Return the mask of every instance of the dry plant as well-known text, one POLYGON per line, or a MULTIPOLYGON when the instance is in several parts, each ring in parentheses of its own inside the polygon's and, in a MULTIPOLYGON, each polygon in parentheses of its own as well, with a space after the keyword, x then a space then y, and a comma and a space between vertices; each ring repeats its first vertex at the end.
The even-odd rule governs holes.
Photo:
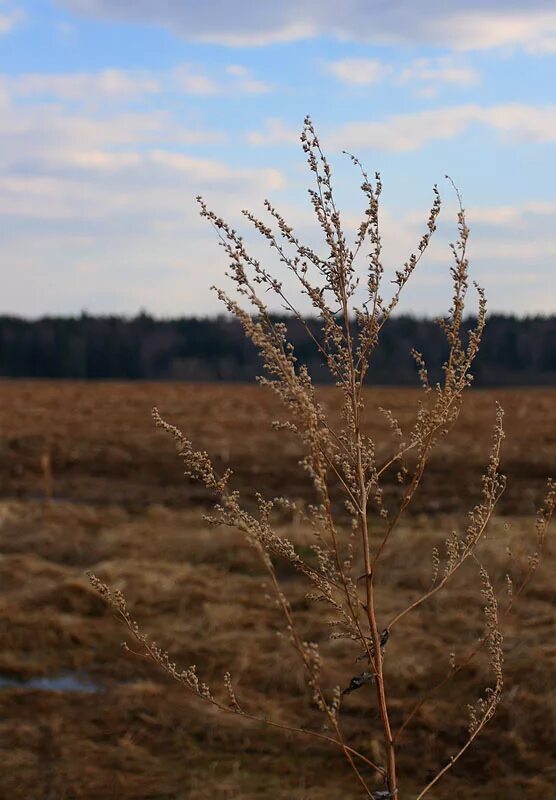
POLYGON ((40 466, 44 499, 47 504, 51 503, 54 495, 54 483, 50 448, 45 447, 40 457, 40 466))
POLYGON ((266 376, 259 380, 280 398, 287 417, 274 425, 298 435, 305 446, 304 468, 312 479, 316 501, 303 510, 286 498, 266 499, 257 494, 257 512, 249 512, 232 486, 232 471, 218 474, 209 456, 153 410, 154 422, 176 440, 185 466, 185 474, 211 490, 218 500, 209 522, 239 529, 260 558, 284 618, 286 634, 298 654, 305 673, 310 699, 325 719, 320 727, 298 727, 251 712, 235 693, 233 677, 227 671, 219 691, 207 686, 194 665, 181 670, 138 626, 128 611, 124 597, 91 575, 94 585, 124 620, 141 651, 193 694, 223 711, 328 742, 341 750, 365 796, 384 799, 405 797, 395 766, 398 743, 418 709, 484 649, 489 655, 490 677, 482 695, 469 704, 469 721, 460 746, 414 799, 421 800, 468 749, 497 710, 503 690, 503 655, 501 625, 539 565, 556 497, 556 485, 550 480, 547 497, 536 521, 537 545, 525 568, 507 576, 504 587, 496 587, 480 557, 480 546, 506 482, 499 468, 503 437, 503 409, 496 408, 493 435, 482 481, 482 498, 469 514, 463 531, 453 531, 432 553, 430 586, 387 621, 380 606, 380 588, 390 580, 382 562, 388 547, 395 546, 393 534, 420 486, 431 452, 457 421, 485 324, 486 304, 483 290, 477 286, 478 308, 475 326, 464 336, 463 322, 468 280, 467 244, 469 233, 459 193, 458 240, 452 247, 453 302, 447 317, 439 320, 450 350, 439 383, 430 385, 423 355, 413 352, 423 392, 412 429, 403 431, 391 412, 379 408, 392 432, 392 455, 379 463, 373 440, 363 433, 365 377, 380 336, 434 234, 441 205, 437 186, 424 233, 415 252, 395 274, 391 298, 385 299, 379 223, 380 175, 371 180, 356 157, 347 154, 359 172, 367 209, 350 245, 334 198, 331 170, 309 117, 300 137, 316 187, 308 192, 325 241, 324 256, 302 243, 277 209, 265 200, 268 224, 247 211, 243 212, 295 279, 321 323, 319 335, 309 326, 279 280, 249 254, 242 237, 199 198, 202 215, 214 225, 229 260, 229 273, 237 295, 216 290, 227 311, 236 316, 263 358, 266 376), (458 661, 450 654, 445 677, 420 698, 394 729, 388 698, 397 689, 390 679, 385 647, 405 617, 446 587, 465 564, 475 569, 484 612, 484 632, 476 645, 458 661), (361 664, 345 677, 345 685, 327 686, 318 643, 304 640, 275 568, 279 561, 286 561, 308 582, 308 599, 321 605, 323 631, 333 626, 332 638, 345 640, 345 647, 357 647, 361 664), (272 318, 261 292, 272 293, 303 326, 325 362, 344 401, 341 426, 332 427, 305 366, 299 363, 288 339, 287 325, 272 318), (343 697, 366 686, 374 688, 369 700, 369 741, 380 725, 383 750, 379 759, 348 741, 342 727, 343 697), (293 509, 313 530, 312 556, 305 556, 275 528, 275 511, 293 509), (396 471, 402 492, 394 507, 387 507, 382 489, 386 472, 396 471), (352 526, 341 524, 331 501, 331 486, 340 484, 352 526))

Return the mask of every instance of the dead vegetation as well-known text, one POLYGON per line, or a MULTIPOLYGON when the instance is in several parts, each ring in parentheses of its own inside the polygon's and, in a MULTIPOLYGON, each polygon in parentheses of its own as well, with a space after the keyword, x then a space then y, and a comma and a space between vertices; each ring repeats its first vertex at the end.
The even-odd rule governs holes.
MULTIPOLYGON (((505 598, 483 551, 491 523, 506 488, 506 477, 499 467, 505 435, 503 407, 496 401, 489 446, 480 475, 478 497, 468 510, 465 522, 450 529, 431 547, 431 576, 391 610, 383 600, 393 583, 386 559, 402 552, 399 539, 434 452, 457 424, 484 332, 487 305, 484 290, 474 282, 476 315, 471 328, 464 327, 470 283, 468 255, 469 230, 460 192, 446 175, 458 200, 457 236, 450 246, 451 308, 437 321, 448 351, 440 368, 441 377, 431 381, 430 365, 419 351, 411 349, 421 390, 410 426, 403 426, 391 408, 367 406, 364 385, 382 334, 435 233, 442 204, 437 185, 420 240, 403 264, 385 279, 380 220, 381 174, 370 178, 357 157, 346 153, 360 177, 365 210, 355 231, 346 229, 336 202, 330 166, 310 118, 306 116, 300 138, 313 183, 308 192, 322 242, 318 247, 304 243, 269 199, 264 200, 264 215, 241 211, 283 269, 278 275, 252 254, 241 233, 198 197, 202 217, 210 222, 227 257, 228 288, 213 287, 225 310, 240 322, 246 336, 258 350, 264 371, 257 381, 277 398, 282 412, 271 424, 277 434, 296 439, 301 450, 299 465, 311 488, 309 502, 288 495, 268 496, 258 481, 246 500, 233 482, 234 472, 200 446, 196 434, 180 428, 153 407, 153 422, 173 440, 183 465, 184 475, 215 499, 207 523, 240 532, 259 561, 272 599, 282 621, 282 636, 296 654, 306 683, 307 701, 322 715, 319 724, 289 718, 274 718, 267 712, 268 690, 254 711, 238 693, 238 682, 231 662, 225 663, 221 682, 213 683, 192 658, 178 662, 172 649, 145 631, 121 589, 90 571, 90 582, 127 629, 126 651, 154 663, 188 694, 225 715, 334 746, 344 758, 354 782, 370 800, 401 800, 401 795, 421 800, 452 772, 500 708, 504 692, 504 637, 502 626, 538 570, 546 546, 548 530, 556 502, 556 483, 548 476, 546 494, 536 517, 535 536, 524 564, 514 560, 510 544, 506 546, 505 598), (456 638, 449 652, 449 665, 442 679, 399 708, 399 656, 386 656, 386 647, 404 622, 465 580, 469 586, 475 573, 483 619, 474 645, 457 654, 462 639, 456 638), (453 707, 453 742, 446 757, 414 789, 418 768, 403 773, 400 755, 418 714, 469 667, 483 662, 482 686, 466 701, 466 714, 453 707), (267 298, 270 294, 303 328, 334 383, 341 413, 335 423, 319 396, 306 364, 300 361, 286 325, 272 317, 267 298), (372 688, 372 699, 366 713, 368 742, 358 740, 348 731, 343 707, 353 693, 372 688), (329 645, 341 641, 344 656, 356 649, 355 661, 364 663, 338 677, 329 674, 329 645), (383 417, 392 439, 386 454, 364 430, 367 417, 383 417), (296 522, 294 533, 305 526, 313 540, 307 548, 278 527, 284 509, 296 522), (306 585, 300 604, 287 590, 284 566, 306 585), (305 299, 322 324, 316 334, 299 309, 305 299), (306 630, 306 611, 317 612, 313 629, 306 630), (399 488, 393 493, 387 477, 394 475, 399 488), (284 270, 297 292, 284 287, 284 270), (467 716, 466 733, 459 732, 467 716)), ((251 608, 236 609, 237 627, 251 624, 251 608)), ((426 634, 424 645, 431 650, 439 637, 435 631, 426 634)), ((45 496, 50 498, 51 470, 44 474, 45 496)), ((448 624, 444 613, 437 613, 438 628, 448 624)), ((413 564, 407 564, 408 579, 413 577, 413 564)), ((468 602, 466 610, 473 620, 473 606, 468 602)))
MULTIPOLYGON (((340 757, 323 742, 304 743, 295 737, 220 716, 189 698, 146 661, 124 656, 119 647, 123 631, 83 576, 90 567, 103 579, 125 592, 144 629, 155 634, 179 662, 196 663, 208 680, 218 680, 227 666, 235 672, 238 694, 248 697, 250 705, 278 719, 296 715, 308 725, 314 722, 316 712, 306 700, 304 682, 291 648, 275 634, 281 625, 275 609, 261 590, 263 574, 239 535, 225 529, 207 530, 198 513, 153 506, 135 514, 116 506, 98 507, 6 501, 1 506, 0 550, 1 630, 0 675, 26 679, 74 672, 98 682, 98 694, 58 693, 11 687, 0 691, 0 745, 3 768, 0 775, 0 796, 16 800, 176 798, 207 800, 215 796, 249 800, 269 797, 323 800, 361 796, 345 779, 340 757), (322 771, 336 760, 338 769, 322 771)), ((555 792, 556 720, 553 685, 556 672, 556 648, 553 642, 555 558, 550 548, 543 568, 505 626, 506 695, 479 748, 470 752, 434 797, 461 800, 521 800, 555 792)), ((407 618, 387 647, 397 689, 392 708, 394 722, 401 720, 403 709, 446 672, 451 649, 473 647, 478 637, 479 601, 474 585, 462 579, 453 590, 407 618)), ((449 752, 464 731, 453 731, 453 717, 482 684, 481 664, 469 665, 436 701, 420 708, 400 757, 400 767, 420 784, 449 752)), ((417 516, 401 530, 396 555, 384 561, 393 583, 380 599, 391 613, 430 580, 430 548, 456 521, 440 515, 432 521, 417 516)), ((515 558, 524 558, 532 528, 522 518, 495 519, 487 545, 496 580, 504 581, 506 542, 511 545, 515 558)), ((343 710, 345 729, 356 741, 368 741, 369 689, 352 695, 343 710)), ((318 635, 318 612, 305 600, 302 582, 290 574, 287 586, 299 622, 309 637, 318 635)), ((357 653, 324 639, 321 644, 333 682, 352 671, 357 653)), ((304 547, 309 537, 290 523, 283 532, 304 547)))
MULTIPOLYGON (((269 423, 279 413, 279 404, 271 394, 255 386, 161 383, 96 383, 21 381, 0 381, 0 496, 27 499, 43 498, 45 489, 41 460, 43 452, 50 452, 54 498, 85 504, 113 503, 135 512, 155 502, 177 508, 210 505, 211 497, 202 487, 185 480, 172 449, 148 422, 153 404, 182 429, 195 432, 196 443, 213 455, 219 467, 234 466, 234 482, 244 498, 253 497, 255 485, 269 495, 289 494, 303 501, 311 497, 310 483, 298 464, 303 452, 293 437, 276 436, 269 423)), ((556 391, 551 389, 471 390, 450 438, 439 442, 409 514, 465 512, 474 503, 477 477, 484 467, 485 445, 491 436, 492 410, 497 399, 505 410, 504 426, 507 433, 500 467, 509 479, 498 509, 505 514, 534 514, 544 490, 546 476, 553 473, 556 460, 556 391)), ((377 388, 364 390, 364 400, 369 406, 390 408, 402 426, 409 426, 419 395, 418 389, 377 388)), ((375 440, 379 457, 387 451, 391 434, 382 416, 369 416, 365 421, 364 431, 375 440)), ((335 425, 340 415, 340 400, 331 388, 319 387, 318 395, 335 425)), ((387 492, 399 492, 395 472, 386 476, 387 492)))
MULTIPOLYGON (((525 761, 532 730, 515 712, 516 704, 528 703, 517 682, 508 694, 505 663, 512 634, 518 651, 535 623, 516 629, 521 603, 546 553, 548 528, 556 500, 556 485, 551 480, 530 537, 496 521, 507 481, 501 469, 504 412, 498 402, 492 412, 487 446, 472 481, 463 485, 461 465, 468 463, 469 436, 454 453, 449 435, 458 421, 485 323, 485 293, 477 285, 477 317, 473 328, 464 334, 463 321, 468 284, 467 226, 459 192, 458 236, 451 248, 452 305, 446 317, 437 321, 450 349, 439 381, 431 385, 423 355, 412 351, 422 391, 407 423, 390 407, 368 407, 365 377, 380 336, 435 231, 441 204, 437 187, 422 239, 392 280, 391 295, 384 300, 379 221, 380 175, 372 182, 356 158, 349 156, 360 174, 367 209, 350 245, 334 200, 330 167, 308 117, 300 139, 316 186, 308 191, 327 250, 326 257, 303 244, 269 200, 264 205, 274 229, 246 210, 244 214, 290 272, 322 321, 322 336, 317 340, 279 281, 245 250, 244 238, 198 200, 227 254, 234 294, 216 290, 227 311, 236 316, 261 355, 266 375, 260 380, 283 408, 274 426, 284 442, 283 453, 268 447, 266 473, 259 472, 252 414, 246 430, 250 484, 243 498, 231 469, 227 428, 213 457, 204 448, 199 429, 191 438, 153 408, 155 424, 173 439, 188 480, 187 506, 215 501, 209 521, 219 546, 214 563, 195 557, 202 552, 197 521, 184 533, 196 549, 181 560, 173 539, 166 557, 156 528, 152 558, 135 530, 122 560, 114 557, 109 529, 90 524, 99 537, 89 582, 128 630, 124 649, 138 660, 123 679, 111 660, 109 683, 102 685, 105 657, 87 666, 87 683, 73 685, 80 694, 121 696, 136 689, 135 670, 144 681, 157 683, 153 666, 174 683, 167 696, 182 710, 181 723, 190 718, 187 696, 206 707, 191 727, 199 749, 191 771, 205 764, 217 741, 221 751, 241 735, 241 745, 235 750, 236 798, 243 791, 240 778, 256 776, 277 733, 303 739, 297 758, 285 747, 269 772, 274 776, 286 753, 291 772, 282 767, 275 790, 267 773, 260 789, 282 797, 290 774, 300 795, 325 797, 332 788, 346 797, 362 793, 372 800, 433 797, 447 788, 453 798, 461 795, 464 757, 495 716, 499 722, 480 751, 471 750, 472 777, 461 796, 488 798, 492 783, 500 791, 501 760, 525 761), (273 293, 306 329, 336 385, 334 394, 318 393, 287 337, 287 326, 273 320, 260 292, 273 293), (291 455, 295 468, 279 478, 293 493, 275 491, 276 464, 289 465, 291 455), (457 509, 469 494, 466 517, 452 521, 438 512, 457 509), (353 781, 346 785, 334 761, 342 756, 353 781), (368 435, 377 417, 388 435, 368 435), (444 488, 454 476, 456 504, 444 488), (434 503, 420 508, 413 500, 423 495, 434 503), (238 557, 239 535, 251 552, 238 557), (369 247, 362 273, 356 258, 369 247), (429 511, 421 530, 419 510, 429 511), (325 767, 323 748, 333 746, 325 767)), ((23 675, 36 654, 77 651, 70 678, 79 681, 89 649, 100 652, 106 616, 89 588, 82 585, 67 550, 57 576, 31 555, 32 590, 13 577, 21 560, 17 545, 2 564, 12 581, 4 683, 9 699, 43 688, 34 679, 14 687, 10 674, 23 675), (51 609, 56 622, 44 628, 44 611, 51 609), (85 616, 83 635, 75 624, 85 616)), ((57 475, 52 427, 38 459, 45 514, 53 514, 57 475)), ((46 734, 48 798, 74 790, 60 763, 52 769, 55 736, 46 734)), ((133 474, 137 463, 119 445, 109 444, 106 455, 117 473, 133 474)), ((155 766, 147 774, 155 797, 173 774, 168 751, 161 776, 155 766)), ((538 765, 520 788, 543 793, 550 781, 538 765)), ((118 741, 120 755, 141 755, 142 743, 126 732, 118 741)), ((158 703, 138 718, 175 719, 158 697, 158 703)), ((3 520, 8 530, 28 508, 7 505, 3 520)), ((176 776, 176 792, 190 797, 194 785, 176 776)), ((84 545, 72 553, 92 560, 92 550, 84 545)), ((545 607, 532 618, 543 626, 549 617, 545 607)), ((554 726, 553 711, 547 711, 541 730, 554 726)), ((163 485, 161 473, 147 489, 163 485)), ((214 790, 221 792, 225 782, 221 774, 214 790)), ((210 786, 204 775, 201 792, 210 786)))

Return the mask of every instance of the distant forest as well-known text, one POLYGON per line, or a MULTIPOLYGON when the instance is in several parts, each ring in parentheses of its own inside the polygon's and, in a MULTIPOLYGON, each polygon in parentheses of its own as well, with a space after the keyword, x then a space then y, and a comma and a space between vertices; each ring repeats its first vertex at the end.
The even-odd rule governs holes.
MULTIPOLYGON (((112 316, 95 317, 84 314, 75 318, 47 318, 31 321, 9 316, 0 317, 0 376, 38 378, 252 382, 262 369, 256 350, 244 336, 238 321, 224 317, 157 320, 145 313, 130 319, 112 316)), ((556 385, 556 316, 523 318, 494 315, 488 319, 481 351, 474 368, 475 386, 524 385, 556 385)), ((438 325, 432 320, 401 316, 391 319, 384 329, 368 380, 379 385, 413 385, 417 383, 416 369, 410 353, 413 346, 425 356, 432 381, 437 379, 447 353, 446 342, 438 325)), ((315 382, 329 382, 329 376, 298 321, 281 317, 286 321, 299 361, 307 364, 315 382)), ((316 319, 308 322, 318 336, 320 326, 316 319)), ((466 324, 472 326, 472 318, 466 324)))

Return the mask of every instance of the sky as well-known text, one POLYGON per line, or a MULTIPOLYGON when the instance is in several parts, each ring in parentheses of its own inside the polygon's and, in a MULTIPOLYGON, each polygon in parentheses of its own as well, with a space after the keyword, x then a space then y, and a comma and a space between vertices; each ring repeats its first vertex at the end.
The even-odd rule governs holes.
MULTIPOLYGON (((246 207, 261 216, 268 197, 307 241, 327 256, 306 195, 312 180, 298 139, 306 114, 310 114, 331 162, 338 198, 348 230, 355 230, 363 205, 359 176, 341 150, 354 152, 370 172, 380 171, 384 186, 381 216, 386 272, 398 270, 421 239, 436 183, 444 203, 436 237, 400 307, 405 312, 431 316, 448 311, 450 299, 450 243, 456 236, 456 204, 448 173, 463 195, 471 235, 469 248, 471 277, 485 287, 491 311, 522 314, 556 313, 556 1, 428 0, 203 0, 0 0, 0 312, 26 316, 115 313, 133 315, 143 310, 160 317, 215 314, 222 311, 211 285, 227 287, 225 255, 211 226, 199 216, 195 196, 202 195, 213 210, 243 232, 256 257, 268 258, 239 212, 246 207)), ((285 277, 285 285, 295 298, 295 286, 285 277)))

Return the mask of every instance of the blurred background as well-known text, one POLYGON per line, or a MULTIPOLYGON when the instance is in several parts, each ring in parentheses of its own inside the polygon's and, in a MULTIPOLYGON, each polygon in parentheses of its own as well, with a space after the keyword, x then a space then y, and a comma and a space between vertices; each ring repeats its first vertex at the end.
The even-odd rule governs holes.
MULTIPOLYGON (((0 227, 0 756, 0 797, 7 800, 272 798, 316 800, 361 796, 340 756, 321 746, 213 715, 151 665, 120 650, 123 629, 86 581, 87 569, 124 591, 139 622, 185 666, 195 662, 202 677, 218 684, 229 667, 247 706, 279 720, 317 725, 294 654, 275 636, 282 623, 265 597, 259 566, 234 532, 208 529, 202 518, 213 498, 186 478, 174 446, 150 421, 153 404, 222 467, 233 466, 235 484, 251 507, 256 491, 312 502, 311 488, 299 465, 301 444, 285 433, 277 438, 269 424, 281 411, 255 380, 262 368, 256 352, 224 310, 211 285, 230 289, 225 254, 212 227, 198 215, 197 195, 245 236, 246 245, 296 297, 294 281, 251 230, 242 208, 264 218, 267 197, 306 243, 328 256, 306 190, 312 184, 298 136, 309 113, 330 161, 344 226, 355 237, 365 205, 360 175, 342 151, 353 153, 384 182, 381 210, 385 294, 423 235, 437 184, 443 204, 437 231, 377 349, 365 398, 379 456, 392 451, 391 430, 376 409, 387 406, 409 430, 420 398, 411 347, 424 353, 435 381, 448 351, 434 317, 446 314, 451 304, 450 245, 457 237, 457 197, 448 174, 462 194, 470 231, 470 277, 486 289, 490 314, 466 405, 451 438, 442 441, 402 527, 380 602, 387 618, 429 584, 432 553, 478 502, 498 399, 506 410, 502 468, 509 478, 485 551, 502 597, 506 573, 521 575, 535 549, 535 514, 556 464, 556 171, 556 3, 431 0, 254 3, 250 0, 192 2, 140 0, 0 0, 0 227)), ((548 545, 542 570, 505 624, 507 695, 494 722, 431 797, 491 800, 556 796, 554 548, 548 545)), ((481 634, 481 596, 473 573, 404 622, 403 635, 389 645, 393 723, 448 669, 450 651, 463 655, 481 634)), ((467 710, 486 684, 480 659, 421 708, 404 735, 400 756, 403 791, 412 798, 465 738, 467 710)), ((347 736, 381 759, 380 737, 370 693, 359 692, 342 710, 347 736)), ((288 326, 301 361, 307 363, 331 420, 340 420, 339 399, 299 323, 288 326)), ((283 576, 301 627, 308 637, 324 637, 300 580, 284 570, 283 576)), ((353 672, 353 652, 322 640, 329 687, 353 672)), ((286 512, 275 524, 309 553, 310 531, 286 512)), ((385 497, 393 505, 400 491, 395 472, 386 476, 385 497)), ((471 288, 465 327, 473 325, 477 297, 471 288)), ((282 320, 285 310, 269 296, 270 310, 282 320)))

